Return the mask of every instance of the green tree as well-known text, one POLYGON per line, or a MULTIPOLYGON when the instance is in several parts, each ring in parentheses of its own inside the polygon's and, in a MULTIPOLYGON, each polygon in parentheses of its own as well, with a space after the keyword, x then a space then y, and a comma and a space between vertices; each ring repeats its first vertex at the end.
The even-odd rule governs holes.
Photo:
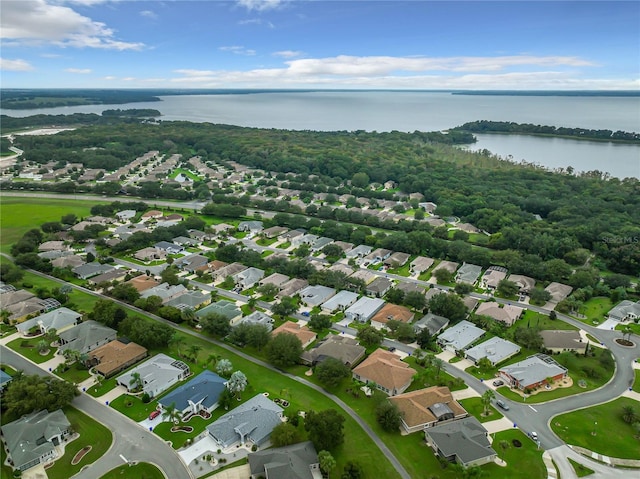
POLYGON ((450 321, 455 322, 462 320, 467 316, 468 310, 459 296, 452 293, 445 294, 437 294, 430 299, 428 303, 429 310, 434 314, 448 318, 450 321))
POLYGON ((36 375, 27 375, 21 374, 16 376, 9 382, 4 391, 2 405, 6 410, 3 416, 16 419, 26 414, 47 409, 51 411, 65 407, 79 394, 78 389, 71 383, 51 377, 43 377, 36 375))
POLYGON ((178 268, 172 265, 163 270, 160 275, 163 283, 167 283, 170 285, 178 285, 181 281, 178 276, 178 272, 179 272, 178 268))
POLYGON ((352 461, 347 461, 343 470, 341 477, 341 479, 364 479, 364 473, 361 466, 357 463, 352 461))
POLYGON ((257 288, 256 291, 261 294, 266 298, 273 298, 277 295, 280 290, 276 285, 271 283, 267 283, 267 284, 262 285, 257 288))
POLYGON ((433 274, 437 280, 438 284, 442 284, 451 283, 453 280, 453 273, 444 268, 442 268, 435 270, 433 274))
POLYGON ((284 422, 277 425, 273 430, 270 437, 271 444, 275 447, 282 447, 286 446, 300 442, 300 435, 297 429, 289 422, 284 422))
POLYGON ((542 305, 549 301, 551 298, 551 294, 547 291, 541 288, 533 288, 529 293, 530 298, 531 302, 535 304, 542 305))
POLYGON ((273 337, 266 347, 265 352, 267 359, 275 366, 283 368, 296 364, 303 350, 301 341, 295 335, 283 333, 273 337))
POLYGON ((499 281, 497 288, 498 293, 505 297, 513 296, 517 294, 519 290, 519 286, 515 283, 506 279, 504 279, 499 281))
POLYGON ((405 305, 416 310, 421 310, 425 308, 426 303, 426 299, 424 293, 419 291, 411 291, 405 295, 404 300, 405 305))
POLYGON ((307 412, 305 419, 305 429, 308 433, 310 439, 317 450, 325 450, 329 451, 334 450, 344 443, 344 424, 345 418, 334 409, 328 409, 318 412, 312 410, 307 412))
POLYGON ((384 338, 384 334, 382 332, 371 326, 367 326, 357 331, 357 337, 364 346, 368 348, 372 347, 379 346, 384 338))
POLYGON ((246 375, 241 371, 234 371, 231 375, 227 383, 227 387, 234 395, 238 400, 242 392, 247 388, 248 382, 246 375))
POLYGON ((622 414, 623 421, 629 424, 631 424, 637 421, 638 419, 635 409, 633 406, 628 405, 623 407, 622 414))
POLYGON ((164 419, 174 423, 174 424, 178 424, 180 416, 181 416, 181 412, 177 410, 176 404, 177 403, 173 402, 167 406, 163 407, 162 418, 164 419))
POLYGON ((132 390, 137 391, 141 390, 144 384, 141 376, 139 372, 134 371, 131 375, 131 378, 128 385, 132 386, 132 390))
POLYGON ((330 477, 330 472, 336 467, 337 463, 329 451, 323 450, 318 453, 319 466, 322 472, 326 475, 327 479, 330 477))
POLYGON ((200 319, 200 324, 202 327, 202 329, 206 331, 216 335, 222 337, 226 336, 231 331, 231 327, 229 319, 225 316, 219 313, 209 313, 200 319))
POLYGON ((114 298, 131 303, 133 303, 140 298, 140 294, 133 285, 125 283, 120 283, 113 288, 110 293, 114 298))
POLYGON ((391 303, 398 304, 402 304, 403 301, 405 296, 405 293, 401 290, 397 288, 391 288, 386 295, 385 299, 389 302, 391 303))
POLYGON ((190 344, 187 350, 187 353, 189 357, 193 362, 197 362, 197 358, 199 353, 202 349, 202 348, 203 347, 198 344, 190 344))
POLYGON ((318 314, 312 314, 309 320, 308 325, 312 330, 317 331, 321 331, 324 329, 330 328, 332 324, 332 321, 330 316, 318 314))
POLYGON ((363 189, 369 186, 370 180, 369 176, 367 173, 363 172, 358 172, 353 175, 351 181, 351 185, 359 188, 363 188, 363 189))
POLYGON ((275 304, 272 308, 273 314, 283 317, 289 316, 298 310, 298 305, 296 299, 291 297, 285 296, 281 298, 279 303, 275 304))
POLYGON ((400 323, 395 333, 398 340, 407 343, 413 342, 416 338, 416 334, 414 328, 411 324, 407 323, 400 323))
POLYGON ((543 340, 540 334, 540 328, 536 327, 518 327, 514 333, 514 340, 519 344, 525 347, 536 351, 540 351, 543 345, 543 340))
POLYGON ((455 293, 456 293, 461 296, 463 296, 473 291, 473 285, 467 283, 461 282, 462 283, 457 283, 455 287, 454 288, 455 293))
POLYGON ((351 370, 337 358, 329 357, 318 364, 315 368, 315 374, 318 380, 326 387, 332 388, 337 386, 345 378, 349 377, 351 374, 351 370))
POLYGON ((495 398, 495 394, 492 389, 488 389, 482 394, 481 401, 483 405, 483 413, 485 416, 488 415, 490 406, 491 406, 491 401, 495 398))
POLYGON ((385 399, 380 401, 376 408, 376 418, 378 423, 385 431, 392 432, 398 432, 400 428, 402 419, 402 414, 396 404, 385 399))

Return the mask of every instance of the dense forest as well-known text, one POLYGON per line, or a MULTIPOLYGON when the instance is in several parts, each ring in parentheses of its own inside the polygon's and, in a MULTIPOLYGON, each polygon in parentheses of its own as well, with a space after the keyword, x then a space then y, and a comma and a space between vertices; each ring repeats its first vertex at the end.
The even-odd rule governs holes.
POLYGON ((89 125, 139 122, 141 118, 161 117, 161 113, 157 110, 153 109, 111 109, 109 110, 104 110, 101 115, 90 113, 76 113, 69 115, 48 115, 42 114, 29 116, 20 118, 4 115, 0 115, 0 123, 5 132, 24 128, 48 126, 89 125))
POLYGON ((157 124, 142 124, 94 126, 42 137, 23 136, 16 139, 16 146, 25 150, 25 159, 41 163, 56 161, 80 162, 89 167, 116 168, 151 150, 182 154, 185 159, 197 154, 205 160, 223 164, 232 161, 281 174, 296 173, 289 181, 318 192, 336 193, 351 192, 359 195, 365 188, 353 185, 354 174, 365 172, 370 182, 380 184, 393 179, 403 193, 419 192, 438 205, 436 213, 443 217, 456 216, 492 234, 486 246, 519 257, 528 256, 531 263, 554 259, 572 259, 574 264, 588 260, 588 255, 575 261, 576 251, 584 249, 599 255, 589 264, 636 276, 640 270, 640 182, 634 178, 608 178, 600 171, 587 172, 578 176, 551 172, 539 167, 509 163, 490 154, 465 151, 452 145, 465 139, 463 132, 441 133, 287 131, 183 122, 161 122, 157 124))
POLYGON ((567 137, 576 139, 619 142, 630 143, 640 143, 640 133, 619 131, 614 131, 606 129, 595 130, 591 129, 548 126, 529 124, 530 123, 523 124, 511 122, 493 121, 481 120, 483 121, 467 122, 460 126, 453 128, 452 131, 463 131, 477 133, 504 133, 549 136, 567 137))
POLYGON ((115 90, 71 89, 36 90, 22 89, 3 89, 0 104, 0 108, 7 109, 29 109, 98 104, 118 104, 136 102, 145 102, 162 101, 152 92, 141 90, 115 90))

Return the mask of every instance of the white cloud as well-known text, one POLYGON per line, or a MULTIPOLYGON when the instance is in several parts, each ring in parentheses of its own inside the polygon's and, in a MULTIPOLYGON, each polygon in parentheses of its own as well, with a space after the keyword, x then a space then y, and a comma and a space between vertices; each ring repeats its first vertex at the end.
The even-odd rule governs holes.
POLYGON ((49 53, 44 53, 39 55, 44 58, 59 58, 63 56, 59 54, 49 53))
POLYGON ((238 0, 238 4, 243 7, 250 11, 258 11, 260 12, 268 10, 277 9, 286 3, 282 0, 238 0))
POLYGON ((158 15, 154 12, 150 10, 144 10, 139 12, 140 15, 146 18, 152 19, 154 20, 158 18, 158 15))
POLYGON ((240 55, 252 56, 256 54, 256 51, 252 49, 247 49, 243 46, 223 46, 218 48, 220 49, 218 50, 230 52, 240 55))
POLYGON ((3 2, 0 20, 0 38, 13 40, 23 44, 31 44, 50 43, 64 47, 84 47, 121 50, 132 50, 141 49, 145 44, 139 43, 126 42, 114 39, 114 31, 103 23, 94 21, 65 6, 50 4, 43 0, 22 0, 16 1, 3 2))
POLYGON ((292 58, 300 56, 302 56, 304 53, 300 51, 286 50, 282 51, 278 51, 273 53, 272 55, 277 56, 284 58, 292 58))
POLYGON ((115 80, 118 78, 115 76, 107 76, 103 77, 104 80, 113 81, 111 80, 115 80))
POLYGON ((256 18, 254 19, 249 19, 238 21, 238 25, 265 25, 269 28, 274 29, 275 25, 270 21, 265 20, 256 18))
POLYGON ((87 68, 88 69, 71 68, 67 68, 63 71, 70 73, 79 74, 89 74, 93 71, 92 70, 87 68))
POLYGON ((16 59, 12 60, 10 59, 0 58, 0 70, 5 71, 30 71, 35 69, 31 64, 24 60, 20 59, 16 59))

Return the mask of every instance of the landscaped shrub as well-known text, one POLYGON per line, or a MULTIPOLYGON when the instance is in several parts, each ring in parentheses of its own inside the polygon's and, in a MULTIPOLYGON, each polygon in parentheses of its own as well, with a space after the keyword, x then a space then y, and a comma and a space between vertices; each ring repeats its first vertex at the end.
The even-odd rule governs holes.
POLYGON ((142 402, 146 404, 150 402, 151 398, 149 394, 148 393, 144 393, 141 398, 142 402))

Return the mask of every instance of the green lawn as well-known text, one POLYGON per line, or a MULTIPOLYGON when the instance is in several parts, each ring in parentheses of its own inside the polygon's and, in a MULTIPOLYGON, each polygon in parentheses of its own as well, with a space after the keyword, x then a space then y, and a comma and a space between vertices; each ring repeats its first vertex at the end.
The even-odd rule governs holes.
POLYGON ((561 415, 552 419, 551 428, 560 438, 568 444, 579 446, 598 453, 612 457, 632 459, 640 459, 640 448, 638 439, 634 437, 633 427, 622 419, 623 410, 624 406, 632 406, 637 412, 639 408, 638 401, 624 397, 604 404, 561 415), (615 434, 610 433, 615 430, 615 434))
POLYGON ((132 466, 126 465, 122 465, 112 470, 99 479, 164 479, 164 474, 154 465, 146 463, 139 463, 132 466))
POLYGON ((594 471, 583 465, 575 461, 570 458, 568 458, 569 461, 575 472, 578 477, 584 477, 590 475, 594 473, 594 471))
POLYGON ((7 347, 15 351, 33 362, 38 364, 43 363, 53 358, 56 350, 55 348, 51 348, 46 355, 41 355, 37 347, 38 342, 43 338, 40 336, 33 338, 19 338, 7 343, 7 347))
POLYGON ((463 408, 471 415, 477 418, 481 422, 487 422, 499 419, 503 417, 501 413, 491 405, 489 408, 489 414, 486 416, 484 416, 484 407, 480 397, 473 397, 465 399, 459 401, 463 408))
POLYGON ((635 377, 633 385, 633 391, 640 393, 640 371, 639 369, 635 369, 634 371, 635 377))
POLYGON ((173 170, 173 171, 169 176, 170 179, 175 179, 180 173, 194 181, 200 181, 202 178, 199 177, 190 170, 182 168, 177 168, 173 170))
POLYGON ((512 429, 493 434, 494 438, 492 446, 501 459, 507 463, 507 467, 502 467, 495 464, 484 465, 482 468, 486 473, 485 477, 493 479, 522 479, 523 477, 527 479, 547 479, 547 474, 546 467, 542 459, 543 450, 538 450, 535 444, 529 439, 519 429, 512 429), (515 439, 521 443, 521 447, 516 447, 512 444, 515 439), (501 448, 503 443, 509 446, 505 449, 501 448), (522 473, 526 470, 526 474, 522 473))
POLYGON ((88 370, 82 366, 78 367, 76 362, 70 366, 68 370, 62 373, 54 373, 59 377, 71 383, 78 384, 89 378, 91 376, 88 370))
POLYGON ((605 319, 605 317, 608 312, 613 306, 609 297, 594 297, 584 303, 584 308, 580 311, 585 317, 576 318, 590 325, 602 323, 605 319))
MULTIPOLYGON (((37 288, 45 288, 50 289, 59 287, 63 284, 48 278, 40 276, 28 271, 25 271, 23 279, 20 283, 15 285, 18 288, 22 288, 33 291, 37 288)), ((66 306, 79 312, 88 312, 92 310, 94 305, 98 298, 88 293, 74 289, 69 295, 70 302, 74 304, 66 306)))
POLYGON ((93 204, 99 204, 105 202, 79 200, 8 197, 2 197, 0 204, 0 218, 2 218, 2 233, 0 243, 0 252, 8 253, 11 245, 21 238, 24 233, 31 229, 36 228, 41 224, 50 221, 59 221, 63 215, 73 213, 79 218, 90 215, 90 209, 93 204))
POLYGON ((507 331, 513 331, 520 327, 538 327, 544 330, 578 330, 578 328, 570 324, 560 320, 553 320, 549 318, 550 317, 530 310, 526 310, 521 319, 515 322, 507 331))
POLYGON ((66 479, 74 475, 83 467, 94 462, 104 455, 112 443, 112 433, 104 426, 83 413, 69 406, 64 408, 64 412, 70 422, 73 429, 80 434, 79 438, 67 444, 65 449, 65 453, 63 457, 57 460, 53 466, 47 470, 47 475, 49 479, 66 479), (72 460, 79 450, 86 446, 91 446, 92 448, 77 465, 71 465, 72 460))
POLYGON ((261 238, 256 241, 256 242, 258 245, 266 247, 267 246, 269 246, 277 242, 279 240, 276 238, 261 238))

